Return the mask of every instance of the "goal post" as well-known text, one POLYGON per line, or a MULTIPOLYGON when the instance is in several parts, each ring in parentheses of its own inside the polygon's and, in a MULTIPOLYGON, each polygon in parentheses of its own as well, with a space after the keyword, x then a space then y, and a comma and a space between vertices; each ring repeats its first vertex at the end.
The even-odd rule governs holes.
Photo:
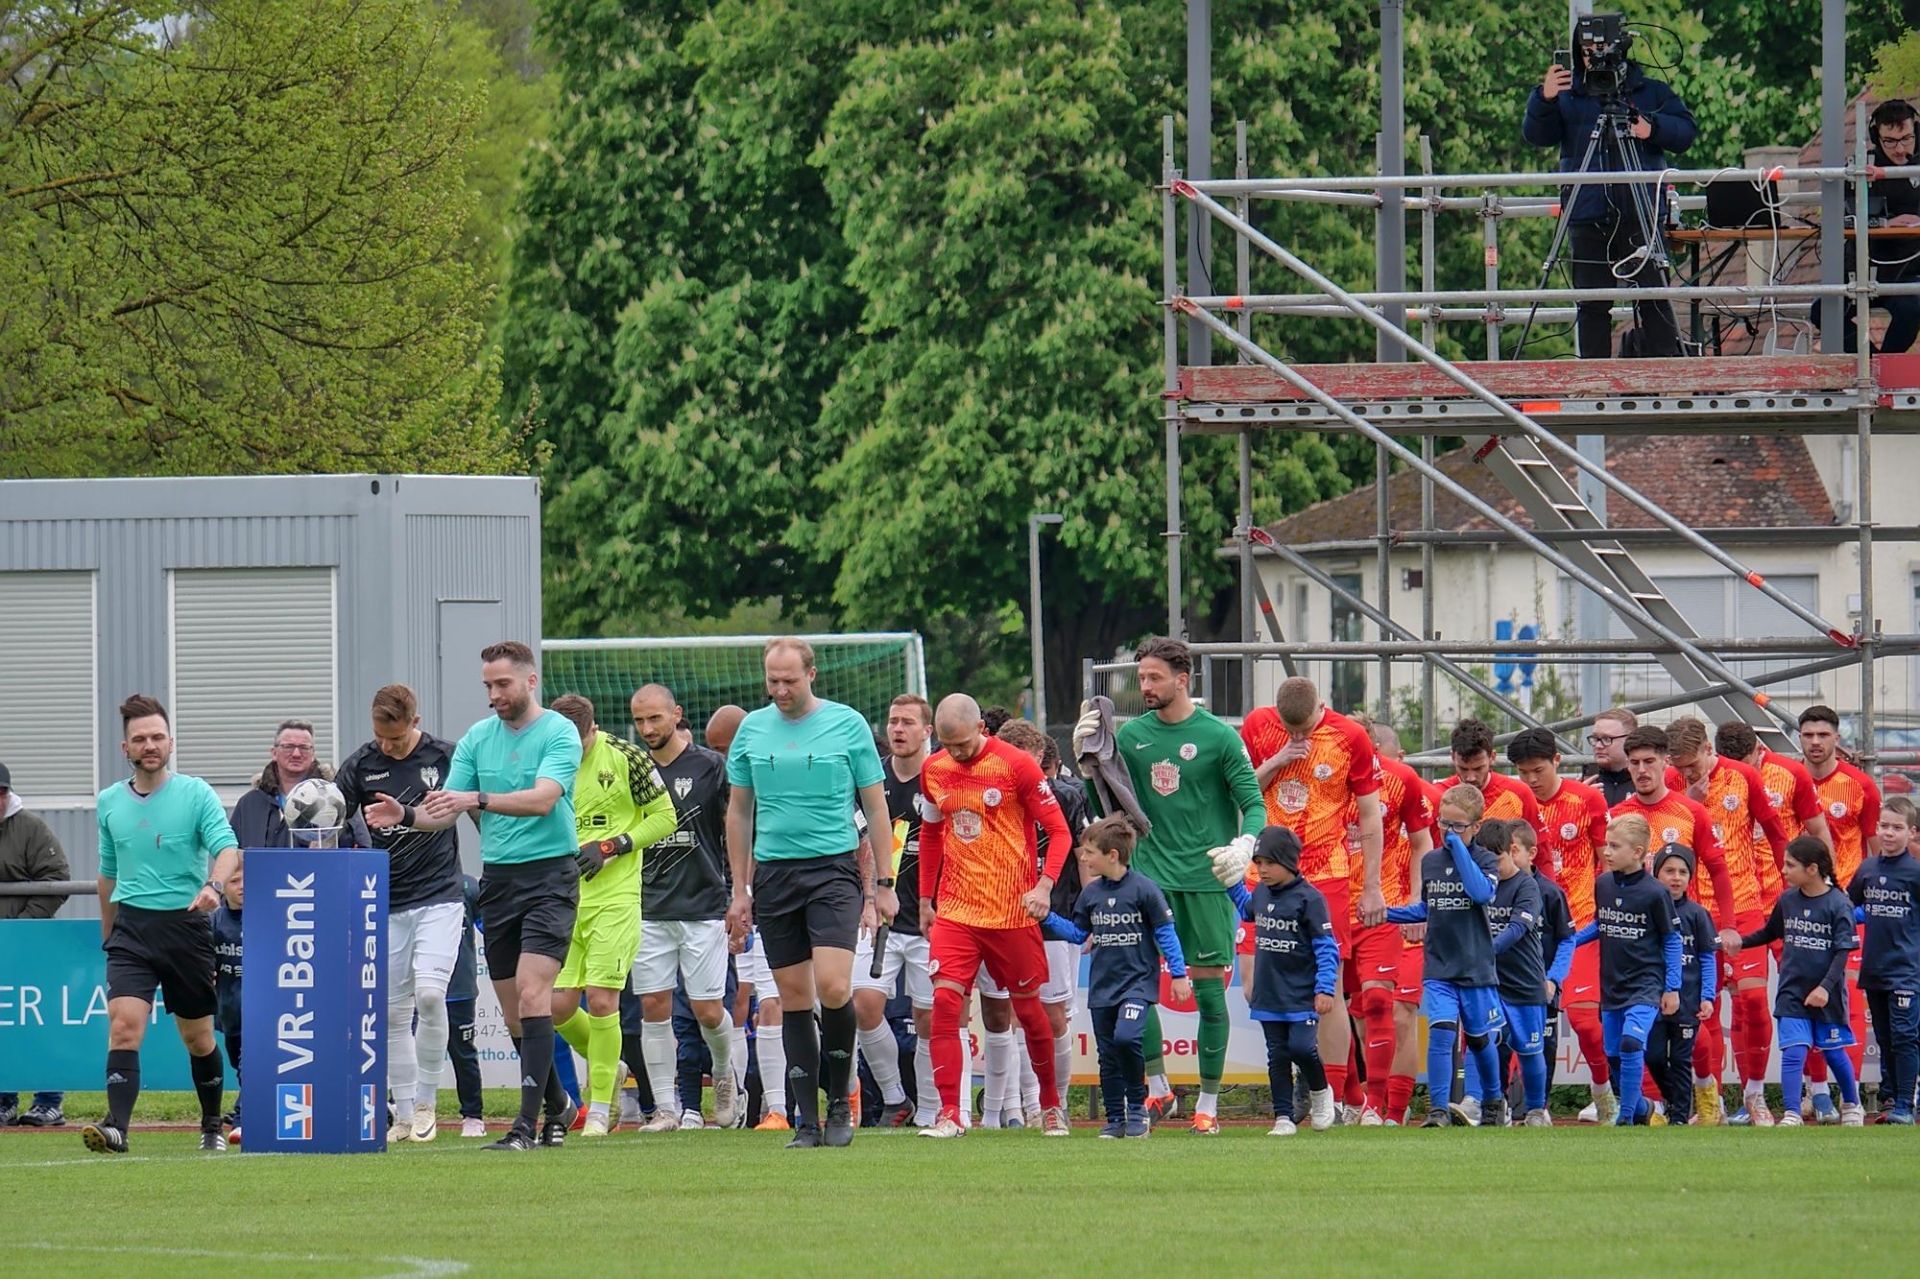
MULTIPOLYGON (((658 683, 670 689, 697 733, 716 708, 731 703, 751 710, 767 704, 761 663, 764 645, 774 635, 584 638, 543 640, 541 696, 546 703, 565 693, 579 693, 593 701, 602 724, 624 725, 630 694, 643 684, 658 683)), ((900 693, 926 694, 924 648, 918 632, 866 632, 797 635, 813 647, 817 673, 815 695, 852 705, 875 727, 884 725, 891 700, 900 693)))

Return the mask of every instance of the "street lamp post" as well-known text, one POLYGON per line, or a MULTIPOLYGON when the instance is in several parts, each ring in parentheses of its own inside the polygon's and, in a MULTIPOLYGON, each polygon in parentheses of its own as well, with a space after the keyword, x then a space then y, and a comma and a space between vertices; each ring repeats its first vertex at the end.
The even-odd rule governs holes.
POLYGON ((1040 526, 1064 523, 1064 516, 1057 513, 1034 513, 1027 521, 1030 595, 1029 606, 1029 625, 1031 640, 1032 682, 1035 724, 1044 732, 1047 727, 1043 639, 1041 613, 1042 604, 1039 553, 1040 526))

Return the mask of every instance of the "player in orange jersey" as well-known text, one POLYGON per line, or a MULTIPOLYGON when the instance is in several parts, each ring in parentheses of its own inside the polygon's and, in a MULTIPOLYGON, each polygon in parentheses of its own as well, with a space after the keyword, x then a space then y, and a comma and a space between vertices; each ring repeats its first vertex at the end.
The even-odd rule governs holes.
MULTIPOLYGON (((1838 714, 1830 707, 1818 705, 1805 709, 1798 718, 1800 745, 1830 832, 1836 887, 1846 893, 1878 827, 1881 799, 1877 786, 1864 771, 1840 758, 1838 714)), ((1862 949, 1857 945, 1848 955, 1847 974, 1854 1043, 1847 1051, 1858 1077, 1865 1045, 1865 1002, 1857 988, 1862 949)), ((1806 1078, 1816 1086, 1809 1089, 1813 1109, 1823 1124, 1840 1122, 1827 1086, 1827 1072, 1823 1058, 1817 1071, 1810 1060, 1806 1078)))
MULTIPOLYGON (((1549 877, 1565 894, 1575 930, 1594 921, 1594 884, 1603 864, 1608 808, 1604 795, 1592 786, 1560 777, 1561 758, 1555 736, 1544 728, 1522 730, 1507 746, 1507 756, 1520 780, 1529 788, 1540 808, 1535 868, 1549 877)), ((1551 1000, 1547 1018, 1549 1087, 1557 1050, 1557 1006, 1564 1010, 1592 1078, 1592 1122, 1611 1124, 1616 1115, 1600 1015, 1600 981, 1598 948, 1576 947, 1570 970, 1556 1002, 1551 1000)))
POLYGON ((1442 792, 1457 784, 1470 784, 1482 791, 1485 805, 1485 820, 1524 820, 1540 831, 1539 805, 1533 791, 1514 778, 1495 772, 1494 736, 1490 727, 1478 719, 1468 718, 1460 721, 1451 735, 1450 752, 1456 774, 1434 784, 1442 792))
POLYGON ((1699 864, 1692 891, 1715 920, 1716 928, 1723 934, 1733 933, 1734 894, 1725 856, 1703 805, 1667 786, 1669 742, 1665 728, 1643 725, 1630 733, 1625 748, 1636 793, 1612 808, 1612 818, 1635 813, 1648 820, 1654 848, 1678 842, 1694 849, 1699 864))
MULTIPOLYGON (((1715 749, 1719 755, 1745 763, 1757 771, 1788 840, 1804 833, 1816 836, 1832 848, 1832 837, 1812 778, 1803 762, 1764 749, 1751 725, 1732 721, 1715 729, 1715 749)), ((1785 887, 1778 869, 1763 860, 1756 866, 1761 880, 1763 910, 1769 911, 1785 887)), ((1770 948, 1777 961, 1778 947, 1770 948)), ((1756 830, 1756 841, 1764 836, 1756 830)))
MULTIPOLYGON (((1382 818, 1379 800, 1380 770, 1371 740, 1358 724, 1324 705, 1312 680, 1293 676, 1280 683, 1274 708, 1257 708, 1244 720, 1241 732, 1265 800, 1269 824, 1286 826, 1298 835, 1303 846, 1298 872, 1325 897, 1343 961, 1352 954, 1352 925, 1356 918, 1368 929, 1384 923, 1386 909, 1381 889, 1382 818), (1357 842, 1362 860, 1358 898, 1351 889, 1351 844, 1357 842)), ((1317 1031, 1319 1050, 1334 1098, 1344 1095, 1353 1033, 1346 1017, 1321 1018, 1317 1031)))
MULTIPOLYGON (((1667 782, 1703 805, 1726 857, 1733 888, 1736 929, 1744 935, 1760 931, 1766 921, 1760 866, 1766 862, 1778 875, 1789 840, 1756 769, 1716 754, 1708 745, 1707 726, 1695 717, 1682 717, 1667 727, 1671 769, 1667 782)), ((1764 1078, 1772 1041, 1772 1021, 1767 999, 1768 949, 1754 946, 1731 960, 1722 957, 1719 991, 1732 990, 1734 1055, 1749 1116, 1757 1120, 1756 1103, 1764 1110, 1764 1078)), ((1702 1023, 1695 1045, 1696 1112, 1708 1126, 1723 1122, 1719 1090, 1724 1054, 1718 1008, 1713 1018, 1702 1023)))
POLYGON ((929 969, 935 987, 931 1029, 935 1082, 942 1102, 938 1120, 922 1134, 945 1138, 962 1135, 960 1112, 963 1072, 958 1033, 968 995, 982 964, 1011 997, 1039 1083, 1045 1136, 1066 1136, 1070 1132, 1057 1090, 1052 1026, 1037 997, 1049 974, 1038 918, 1045 918, 1052 888, 1070 851, 1071 839, 1063 813, 1035 759, 1014 746, 988 736, 977 702, 962 693, 942 699, 933 726, 943 749, 929 757, 921 771, 920 917, 929 927, 929 969), (1037 872, 1037 824, 1048 836, 1047 864, 1037 872))
MULTIPOLYGON (((1366 1070, 1366 1104, 1360 1115, 1361 1126, 1404 1121, 1419 1066, 1418 1017, 1422 945, 1404 941, 1409 929, 1424 930, 1424 925, 1382 925, 1370 930, 1358 923, 1357 906, 1353 922, 1356 929, 1355 957, 1349 960, 1349 994, 1361 1024, 1366 1070), (1381 940, 1371 940, 1374 933, 1390 934, 1381 940)), ((1376 749, 1381 771, 1382 839, 1381 888, 1388 907, 1410 905, 1414 899, 1414 868, 1436 842, 1437 800, 1429 786, 1403 762, 1404 752, 1395 729, 1367 720, 1365 727, 1376 749)), ((1359 898, 1363 866, 1353 866, 1349 889, 1359 898)))

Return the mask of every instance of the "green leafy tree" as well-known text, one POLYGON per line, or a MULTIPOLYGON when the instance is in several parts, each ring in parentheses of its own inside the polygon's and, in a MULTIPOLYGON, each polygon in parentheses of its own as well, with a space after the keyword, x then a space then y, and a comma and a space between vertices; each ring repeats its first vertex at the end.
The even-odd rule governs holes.
POLYGON ((0 474, 27 475, 394 469, 489 472, 510 465, 514 452, 495 415, 498 371, 481 353, 483 289, 456 249, 469 206, 462 165, 478 102, 449 79, 438 25, 412 0, 270 0, 216 7, 76 0, 58 5, 0 3, 0 424, 0 474))

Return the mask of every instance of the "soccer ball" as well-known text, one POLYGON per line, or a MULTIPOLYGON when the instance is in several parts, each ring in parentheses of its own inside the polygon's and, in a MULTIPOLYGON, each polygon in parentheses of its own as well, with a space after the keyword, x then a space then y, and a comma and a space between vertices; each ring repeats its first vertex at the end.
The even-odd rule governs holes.
POLYGON ((289 831, 299 833, 337 830, 345 824, 347 807, 343 794, 333 782, 319 777, 312 777, 297 783, 286 795, 283 802, 283 816, 289 831))

